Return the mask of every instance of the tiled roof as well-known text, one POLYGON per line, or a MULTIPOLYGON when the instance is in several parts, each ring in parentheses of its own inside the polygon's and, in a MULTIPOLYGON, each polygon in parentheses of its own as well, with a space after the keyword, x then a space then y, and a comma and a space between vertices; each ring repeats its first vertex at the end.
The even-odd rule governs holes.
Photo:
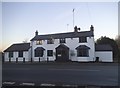
POLYGON ((112 51, 112 47, 110 45, 106 44, 99 44, 101 45, 97 44, 95 46, 95 51, 112 51))
POLYGON ((20 43, 18 44, 14 44, 9 47, 5 50, 4 51, 4 52, 17 51, 28 51, 30 47, 30 43, 20 43))
POLYGON ((84 36, 88 37, 93 36, 94 36, 93 31, 82 31, 80 32, 70 32, 64 33, 50 34, 42 35, 38 35, 31 39, 31 41, 36 40, 46 40, 51 38, 55 39, 66 38, 74 38, 84 36))

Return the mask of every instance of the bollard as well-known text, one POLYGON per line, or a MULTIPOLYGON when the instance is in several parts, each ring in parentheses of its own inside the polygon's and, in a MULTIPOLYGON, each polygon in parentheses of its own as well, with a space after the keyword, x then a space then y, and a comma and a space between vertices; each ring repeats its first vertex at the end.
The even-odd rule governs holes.
POLYGON ((25 58, 23 58, 23 63, 25 63, 25 58))
POLYGON ((9 58, 9 62, 11 62, 11 58, 9 58))
POLYGON ((16 63, 18 63, 18 58, 16 58, 16 63))
POLYGON ((39 63, 40 61, 40 56, 39 58, 39 63))

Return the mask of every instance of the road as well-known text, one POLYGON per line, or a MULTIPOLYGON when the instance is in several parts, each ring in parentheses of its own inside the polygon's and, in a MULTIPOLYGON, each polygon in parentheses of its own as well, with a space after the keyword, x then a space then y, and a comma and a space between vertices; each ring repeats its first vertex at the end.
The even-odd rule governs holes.
POLYGON ((43 84, 47 84, 64 85, 89 85, 106 86, 117 86, 118 84, 118 65, 116 64, 108 63, 110 64, 104 63, 105 64, 83 63, 66 63, 68 64, 62 63, 49 63, 35 64, 24 64, 20 63, 16 64, 14 63, 10 64, 6 63, 2 65, 3 71, 2 75, 3 79, 3 81, 2 79, 4 85, 8 83, 6 82, 13 82, 14 85, 22 85, 26 83, 28 83, 31 85, 35 85, 39 86, 43 84))

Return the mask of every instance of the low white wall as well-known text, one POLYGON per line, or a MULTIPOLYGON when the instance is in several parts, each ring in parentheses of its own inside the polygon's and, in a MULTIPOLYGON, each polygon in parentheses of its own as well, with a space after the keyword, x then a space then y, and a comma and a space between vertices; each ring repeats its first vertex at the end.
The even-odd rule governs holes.
POLYGON ((23 62, 21 61, 23 61, 23 57, 19 57, 18 60, 19 61, 23 62))
POLYGON ((53 57, 48 57, 49 59, 49 61, 55 61, 55 58, 53 57))
POLYGON ((106 62, 113 62, 113 55, 112 51, 96 51, 95 54, 96 57, 99 57, 99 61, 106 62))

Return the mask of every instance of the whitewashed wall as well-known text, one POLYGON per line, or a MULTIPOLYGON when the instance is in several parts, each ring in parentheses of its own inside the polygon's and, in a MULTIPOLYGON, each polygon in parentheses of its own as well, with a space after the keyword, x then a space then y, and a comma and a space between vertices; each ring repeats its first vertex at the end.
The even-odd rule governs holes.
POLYGON ((112 51, 96 51, 95 54, 96 57, 99 57, 99 61, 106 62, 113 62, 113 55, 112 51))
MULTIPOLYGON (((30 61, 30 53, 29 55, 30 51, 23 51, 23 57, 18 57, 18 52, 13 52, 13 58, 12 56, 11 61, 16 61, 16 58, 18 58, 18 61, 23 61, 23 58, 25 58, 25 61, 30 61)), ((5 61, 9 61, 9 52, 4 52, 4 57, 5 61)))
POLYGON ((8 52, 4 52, 4 61, 9 61, 9 53, 8 52))
MULTIPOLYGON (((66 43, 63 44, 66 45, 68 48, 69 46, 69 58, 73 61, 93 61, 95 57, 95 53, 94 38, 92 37, 87 37, 87 43, 79 43, 79 38, 66 38, 66 43), (85 45, 89 47, 90 47, 89 52, 89 57, 77 57, 77 51, 78 50, 74 49, 80 45, 85 45), (71 56, 71 50, 75 55, 73 56, 71 56)), ((34 50, 38 47, 43 47, 45 49, 43 59, 43 61, 46 61, 47 59, 47 50, 53 50, 53 53, 57 52, 56 51, 56 49, 54 49, 60 45, 59 40, 60 39, 55 39, 54 42, 54 44, 47 44, 47 40, 43 40, 42 42, 44 43, 41 45, 36 45, 36 41, 31 41, 32 49, 32 55, 33 61, 39 61, 39 57, 34 57, 34 50)), ((50 62, 51 61, 53 61, 57 58, 56 57, 54 54, 53 57, 49 57, 50 62)))

